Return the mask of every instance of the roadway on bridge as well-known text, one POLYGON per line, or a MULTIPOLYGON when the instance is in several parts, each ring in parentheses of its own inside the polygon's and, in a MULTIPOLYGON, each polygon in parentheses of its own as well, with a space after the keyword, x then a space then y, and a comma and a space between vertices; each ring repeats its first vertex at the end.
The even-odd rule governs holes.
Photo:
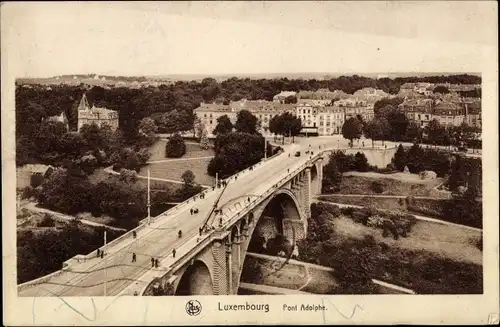
MULTIPOLYGON (((71 267, 71 271, 65 271, 42 284, 35 285, 19 292, 19 296, 104 296, 104 282, 108 281, 106 285, 106 296, 112 296, 118 294, 129 285, 135 282, 151 268, 151 257, 159 258, 161 268, 161 259, 171 255, 172 249, 177 248, 185 242, 195 237, 222 190, 216 188, 216 191, 207 193, 204 200, 198 200, 191 205, 184 206, 177 212, 171 215, 156 218, 157 222, 162 221, 158 226, 148 228, 143 232, 138 233, 137 239, 120 249, 116 250, 111 248, 107 256, 103 259, 96 257, 83 264, 76 264, 71 267), (199 208, 199 214, 191 215, 189 210, 194 207, 199 208), (182 229, 184 235, 179 240, 177 232, 182 229), (136 253, 137 261, 132 263, 132 253, 136 253)), ((236 181, 232 180, 228 185, 219 203, 225 213, 229 211, 222 204, 233 203, 236 198, 246 199, 250 195, 261 195, 273 185, 286 175, 289 167, 291 171, 306 162, 309 157, 304 155, 296 158, 293 154, 296 150, 308 148, 306 143, 302 146, 298 145, 287 146, 286 152, 260 165, 255 169, 240 175, 236 181)), ((226 220, 233 216, 234 212, 226 220)))

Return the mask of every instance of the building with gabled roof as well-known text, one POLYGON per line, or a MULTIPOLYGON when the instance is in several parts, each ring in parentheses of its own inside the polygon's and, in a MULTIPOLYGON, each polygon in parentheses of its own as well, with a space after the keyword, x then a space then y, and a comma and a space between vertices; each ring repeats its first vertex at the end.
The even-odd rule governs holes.
POLYGON ((119 128, 118 112, 107 108, 95 107, 93 104, 91 107, 84 92, 77 109, 78 113, 78 120, 77 127, 79 132, 82 126, 87 125, 96 124, 100 129, 103 125, 107 125, 114 131, 119 128))

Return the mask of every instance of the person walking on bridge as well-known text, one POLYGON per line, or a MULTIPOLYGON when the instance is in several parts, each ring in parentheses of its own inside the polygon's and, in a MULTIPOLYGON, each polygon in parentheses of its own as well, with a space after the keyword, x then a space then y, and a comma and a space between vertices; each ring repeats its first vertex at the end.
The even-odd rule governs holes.
POLYGON ((154 267, 157 268, 158 268, 159 263, 157 257, 154 261, 154 267))
POLYGON ((172 251, 173 258, 175 258, 175 256, 176 252, 175 247, 172 251))
POLYGON ((151 258, 151 267, 154 267, 154 260, 155 260, 152 256, 151 258))
POLYGON ((97 249, 97 256, 99 259, 100 255, 100 249, 97 249))
POLYGON ((136 262, 136 254, 134 253, 132 253, 132 262, 136 262))

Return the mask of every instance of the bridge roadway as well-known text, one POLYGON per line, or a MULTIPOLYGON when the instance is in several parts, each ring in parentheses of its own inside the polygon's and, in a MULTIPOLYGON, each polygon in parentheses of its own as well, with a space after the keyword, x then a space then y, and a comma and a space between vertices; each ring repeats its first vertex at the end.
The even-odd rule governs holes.
MULTIPOLYGON (((125 240, 110 248, 108 254, 102 259, 97 257, 86 262, 70 266, 71 271, 65 271, 41 284, 34 285, 19 292, 19 296, 104 296, 104 282, 107 280, 106 289, 106 296, 113 296, 118 294, 145 274, 151 269, 151 257, 159 258, 161 267, 161 260, 172 256, 172 248, 178 248, 185 242, 196 237, 199 230, 220 193, 221 189, 206 193, 205 199, 182 207, 179 212, 156 218, 154 222, 144 231, 139 232, 135 240, 125 240), (191 216, 189 209, 195 207, 199 209, 199 214, 191 216), (137 261, 132 264, 132 253, 136 253, 137 261), (183 232, 183 237, 179 239, 177 234, 180 228, 183 232), (121 243, 125 244, 119 250, 121 243)), ((286 176, 289 167, 291 171, 305 163, 309 157, 302 152, 309 147, 305 144, 285 146, 285 153, 278 156, 241 175, 235 180, 230 181, 219 203, 219 207, 225 212, 224 205, 231 204, 235 198, 261 195, 282 178, 286 176), (295 157, 294 152, 301 149, 302 153, 301 157, 295 157)), ((235 213, 225 218, 226 220, 232 217, 235 213)))

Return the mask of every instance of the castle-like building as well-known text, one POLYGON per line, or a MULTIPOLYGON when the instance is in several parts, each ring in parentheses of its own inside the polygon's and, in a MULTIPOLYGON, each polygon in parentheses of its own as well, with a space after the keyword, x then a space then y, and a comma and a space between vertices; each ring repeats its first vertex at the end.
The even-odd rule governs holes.
POLYGON ((77 122, 78 131, 80 131, 81 127, 85 125, 96 124, 99 128, 106 124, 110 126, 113 131, 114 131, 119 127, 118 112, 116 111, 104 108, 96 107, 94 105, 90 106, 87 99, 84 93, 81 99, 77 110, 78 114, 78 124, 77 122))

